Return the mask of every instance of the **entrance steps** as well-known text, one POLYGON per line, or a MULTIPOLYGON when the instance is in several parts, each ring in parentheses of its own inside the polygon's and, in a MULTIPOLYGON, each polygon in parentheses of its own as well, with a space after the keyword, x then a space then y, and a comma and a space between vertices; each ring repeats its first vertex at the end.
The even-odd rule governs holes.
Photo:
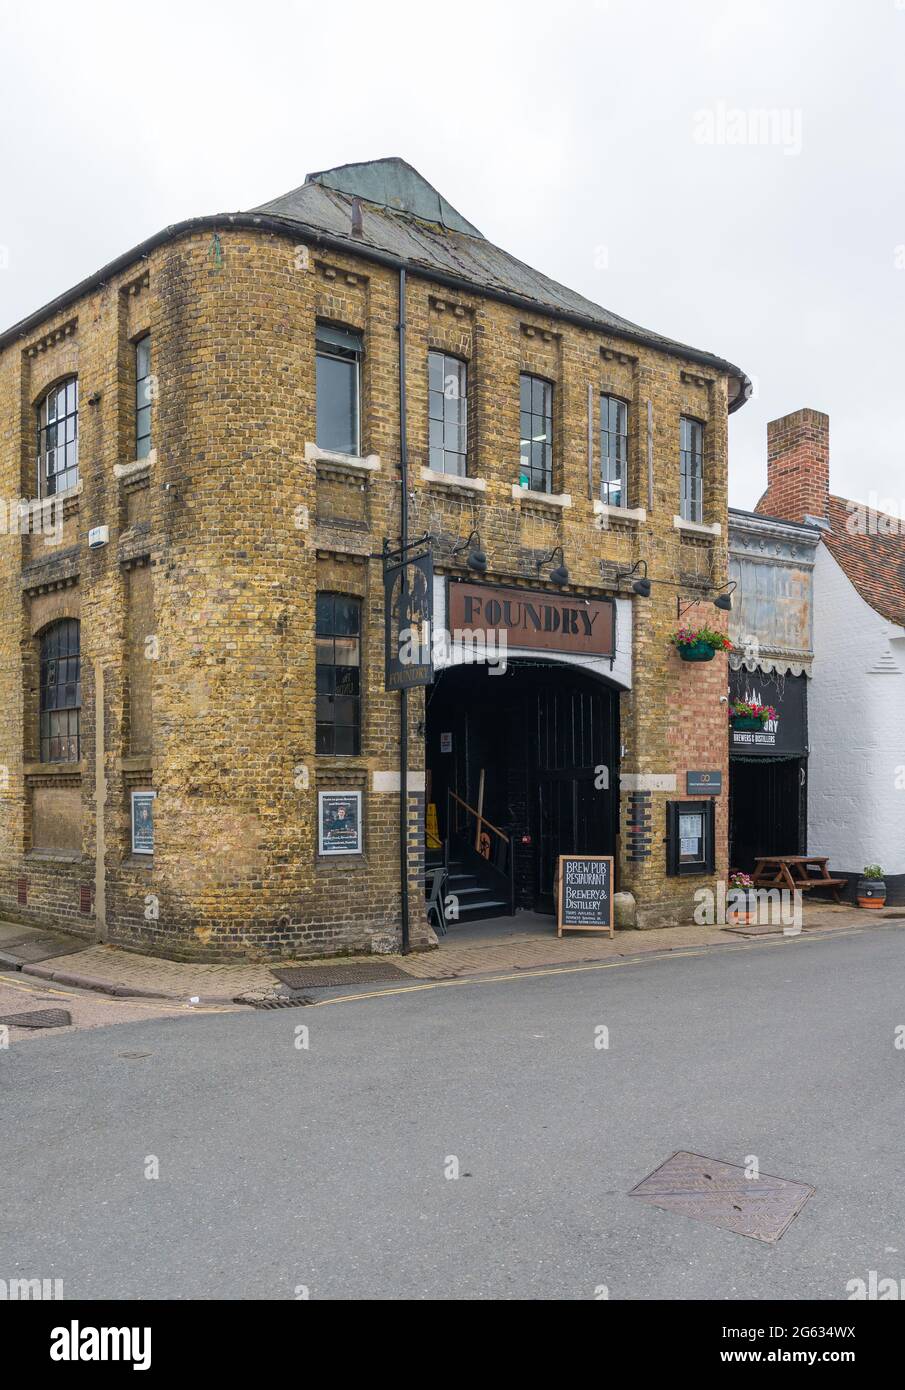
MULTIPOLYGON (((458 905, 458 920, 449 915, 449 923, 479 921, 509 914, 509 904, 498 896, 495 888, 479 881, 480 868, 473 872, 459 860, 451 859, 448 866, 446 897, 454 896, 458 905)), ((432 869, 442 866, 443 860, 442 854, 435 851, 428 853, 426 861, 426 870, 428 877, 432 869)))

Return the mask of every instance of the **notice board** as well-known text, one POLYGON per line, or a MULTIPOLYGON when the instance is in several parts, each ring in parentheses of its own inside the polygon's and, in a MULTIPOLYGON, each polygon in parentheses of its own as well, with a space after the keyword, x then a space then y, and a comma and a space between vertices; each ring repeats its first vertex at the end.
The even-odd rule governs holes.
POLYGON ((557 935, 561 937, 564 930, 599 931, 614 936, 613 895, 613 856, 559 855, 557 871, 557 935))

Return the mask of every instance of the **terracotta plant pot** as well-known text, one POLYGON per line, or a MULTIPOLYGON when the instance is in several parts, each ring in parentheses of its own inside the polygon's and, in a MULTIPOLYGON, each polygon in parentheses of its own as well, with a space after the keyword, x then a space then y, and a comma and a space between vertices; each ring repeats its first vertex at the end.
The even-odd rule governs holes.
POLYGON ((885 906, 887 890, 885 882, 880 879, 872 879, 860 878, 857 883, 856 894, 858 906, 862 908, 878 910, 885 906))
POLYGON ((683 645, 676 647, 680 657, 685 662, 701 662, 714 660, 715 650, 707 643, 699 641, 689 645, 683 645))

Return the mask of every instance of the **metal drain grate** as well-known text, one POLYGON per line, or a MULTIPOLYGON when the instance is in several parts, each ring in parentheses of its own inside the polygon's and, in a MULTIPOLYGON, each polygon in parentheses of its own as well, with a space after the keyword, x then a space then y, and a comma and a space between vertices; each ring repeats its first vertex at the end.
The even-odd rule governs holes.
POLYGON ((246 998, 239 996, 233 1002, 246 1005, 259 1010, 270 1010, 292 1008, 311 1005, 315 1002, 311 997, 305 996, 292 997, 278 996, 267 998, 246 998))
POLYGON ((769 1243, 778 1241, 815 1189, 808 1184, 761 1174, 756 1178, 747 1178, 743 1167, 685 1151, 678 1151, 628 1193, 664 1209, 717 1225, 743 1235, 769 1243))
POLYGON ((412 977, 391 962, 351 962, 347 964, 333 964, 321 966, 304 966, 273 969, 272 973, 281 981, 291 988, 298 989, 316 987, 326 987, 386 981, 411 980, 412 977))
POLYGON ((31 1011, 0 1017, 0 1024, 25 1028, 52 1028, 69 1026, 72 1022, 70 1013, 62 1009, 47 1009, 31 1011))

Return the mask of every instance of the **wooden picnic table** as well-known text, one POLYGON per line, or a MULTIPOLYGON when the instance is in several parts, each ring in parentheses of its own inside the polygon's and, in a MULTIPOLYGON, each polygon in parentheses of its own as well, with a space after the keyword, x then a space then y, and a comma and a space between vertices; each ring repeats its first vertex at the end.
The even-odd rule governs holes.
POLYGON ((812 855, 772 855, 755 858, 755 869, 752 879, 755 887, 784 887, 790 890, 808 891, 817 888, 825 888, 831 891, 836 902, 840 902, 840 890, 847 885, 847 879, 831 876, 828 869, 828 856, 812 855))

